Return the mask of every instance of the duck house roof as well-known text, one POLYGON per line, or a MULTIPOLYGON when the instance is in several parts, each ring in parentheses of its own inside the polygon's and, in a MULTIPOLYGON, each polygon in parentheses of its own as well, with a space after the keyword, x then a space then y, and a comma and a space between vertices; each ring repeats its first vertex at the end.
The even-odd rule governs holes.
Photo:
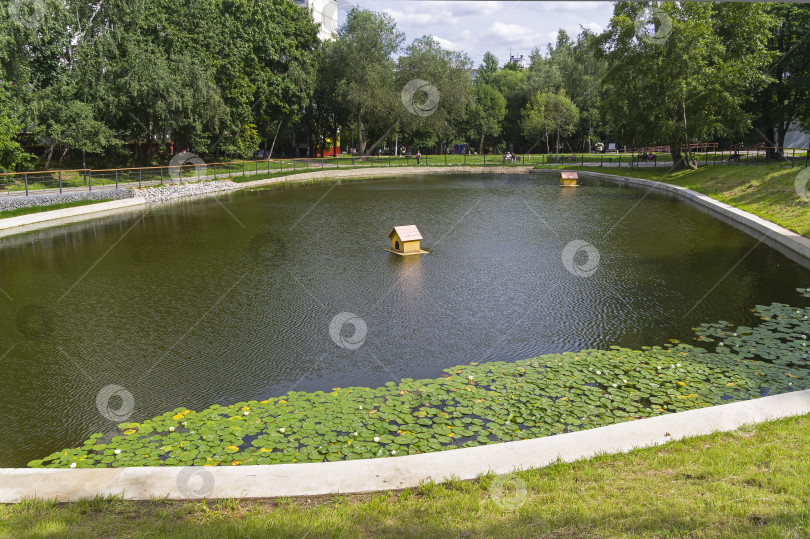
POLYGON ((406 226, 398 226, 393 228, 389 234, 389 238, 396 234, 399 236, 400 240, 404 242, 409 241, 422 240, 423 238, 416 225, 408 225, 406 226))

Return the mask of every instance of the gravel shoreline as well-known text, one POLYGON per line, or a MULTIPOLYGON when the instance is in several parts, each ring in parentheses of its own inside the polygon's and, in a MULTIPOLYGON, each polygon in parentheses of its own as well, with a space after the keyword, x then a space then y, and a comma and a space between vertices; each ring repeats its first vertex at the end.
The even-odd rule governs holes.
POLYGON ((132 189, 106 190, 91 192, 79 192, 59 194, 12 197, 0 199, 0 211, 11 210, 27 207, 45 206, 85 200, 119 200, 137 197, 145 198, 147 204, 155 204, 186 197, 236 190, 242 187, 240 184, 227 180, 209 182, 181 184, 147 188, 139 190, 132 189))
POLYGON ((219 181, 171 185, 160 187, 154 187, 135 191, 136 196, 143 196, 146 200, 147 204, 154 204, 185 197, 220 192, 231 191, 242 188, 240 184, 227 180, 219 181))

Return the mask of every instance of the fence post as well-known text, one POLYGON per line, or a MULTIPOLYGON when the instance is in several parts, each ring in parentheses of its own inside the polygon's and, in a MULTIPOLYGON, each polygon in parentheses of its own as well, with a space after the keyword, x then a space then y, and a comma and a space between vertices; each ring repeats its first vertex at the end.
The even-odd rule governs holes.
POLYGON ((162 187, 163 183, 163 170, 161 166, 160 168, 160 184, 162 187))
POLYGON ((115 180, 116 190, 118 190, 118 170, 116 170, 115 173, 115 180))
POLYGON ((600 168, 603 167, 603 161, 604 157, 601 153, 600 155, 600 168))
POLYGON ((466 166, 466 153, 463 153, 463 165, 466 166))
POLYGON ((243 163, 243 176, 245 176, 246 168, 246 166, 244 162, 243 163))
POLYGON ((88 171, 88 182, 89 192, 92 192, 92 171, 88 171))
POLYGON ((483 156, 483 164, 485 168, 486 165, 486 154, 484 151, 483 156))
POLYGON ((791 169, 795 168, 793 163, 795 159, 795 147, 792 152, 791 165, 791 169))
POLYGON ((808 167, 808 159, 810 159, 810 148, 808 148, 808 150, 806 152, 805 169, 806 168, 808 167))
POLYGON ((61 171, 58 172, 59 190, 60 194, 62 194, 62 176, 61 171))
POLYGON ((25 193, 27 194, 24 196, 29 196, 29 193, 28 188, 29 190, 28 183, 28 176, 26 172, 24 175, 25 193))

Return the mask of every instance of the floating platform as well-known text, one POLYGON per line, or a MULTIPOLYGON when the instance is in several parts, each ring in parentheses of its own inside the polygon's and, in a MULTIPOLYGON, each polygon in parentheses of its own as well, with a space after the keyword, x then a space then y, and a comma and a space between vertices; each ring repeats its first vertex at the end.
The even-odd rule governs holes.
POLYGON ((386 247, 385 251, 402 256, 406 256, 424 254, 428 254, 429 252, 421 249, 417 251, 406 252, 398 251, 391 249, 387 249, 386 247))

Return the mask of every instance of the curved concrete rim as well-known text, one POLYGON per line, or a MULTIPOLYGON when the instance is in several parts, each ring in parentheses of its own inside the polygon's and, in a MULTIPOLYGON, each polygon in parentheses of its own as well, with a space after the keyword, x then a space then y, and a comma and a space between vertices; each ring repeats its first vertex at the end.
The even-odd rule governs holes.
POLYGON ((517 470, 542 467, 559 461, 570 462, 603 454, 628 452, 634 449, 658 445, 688 437, 735 430, 741 426, 810 413, 810 389, 730 404, 692 410, 548 437, 439 452, 389 458, 331 462, 227 467, 169 467, 105 469, 0 469, 0 503, 14 503, 33 498, 69 502, 101 496, 121 496, 127 500, 172 499, 264 498, 371 492, 415 487, 425 480, 443 481, 452 477, 463 480, 475 479, 484 473, 507 474, 517 470))
POLYGON ((52 227, 62 223, 49 223, 53 221, 66 221, 80 219, 86 216, 91 219, 100 216, 96 214, 124 208, 130 208, 147 204, 144 197, 132 197, 106 202, 102 202, 29 214, 15 217, 0 219, 0 231, 39 224, 48 222, 52 227))
MULTIPOLYGON (((738 208, 716 200, 707 195, 680 186, 649 180, 589 171, 577 171, 581 177, 605 180, 615 183, 669 194, 706 209, 712 213, 738 226, 747 232, 755 236, 762 236, 763 240, 767 239, 769 244, 775 244, 786 248, 790 251, 801 256, 806 265, 810 259, 810 239, 774 223, 738 208)), ((555 175, 562 171, 553 169, 534 169, 530 172, 534 174, 555 175)))

